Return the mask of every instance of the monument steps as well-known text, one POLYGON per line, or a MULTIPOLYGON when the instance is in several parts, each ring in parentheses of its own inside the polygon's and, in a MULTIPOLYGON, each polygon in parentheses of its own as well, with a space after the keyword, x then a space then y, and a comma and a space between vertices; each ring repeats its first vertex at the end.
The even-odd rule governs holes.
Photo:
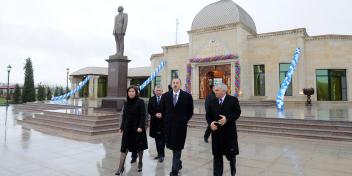
POLYGON ((92 131, 88 130, 80 130, 69 128, 65 128, 61 126, 57 126, 48 124, 37 123, 39 122, 25 121, 27 122, 20 121, 20 125, 21 124, 25 127, 27 127, 33 129, 37 129, 44 132, 47 131, 55 132, 55 134, 57 134, 61 136, 61 132, 60 134, 61 131, 64 137, 65 136, 68 134, 79 135, 80 137, 91 136, 101 135, 108 134, 116 133, 118 132, 118 128, 114 128, 101 130, 96 130, 92 131))
POLYGON ((117 114, 112 114, 106 115, 102 114, 90 115, 77 114, 73 114, 58 112, 44 111, 42 114, 42 115, 55 117, 60 118, 65 118, 78 119, 91 121, 95 121, 111 119, 118 118, 120 115, 116 113, 117 114))
POLYGON ((57 116, 50 116, 38 114, 34 119, 39 120, 46 120, 50 121, 54 123, 55 122, 69 123, 78 125, 87 126, 101 126, 108 125, 117 124, 118 120, 118 118, 107 119, 99 120, 90 120, 86 119, 68 118, 62 117, 58 118, 57 116))
MULTIPOLYGON (((342 141, 352 141, 352 122, 332 121, 314 120, 292 119, 269 118, 265 117, 241 117, 236 121, 238 132, 265 134, 281 136, 287 136, 303 138, 316 139, 320 139, 342 141)), ((204 114, 195 114, 189 122, 189 127, 197 128, 201 128, 205 129, 207 125, 204 114)))
POLYGON ((344 137, 332 135, 324 135, 308 134, 310 135, 305 134, 288 132, 277 132, 262 130, 244 129, 240 129, 238 130, 239 132, 250 133, 261 134, 277 136, 282 136, 293 137, 311 139, 323 140, 340 141, 351 141, 352 143, 352 138, 350 137, 344 137))
POLYGON ((42 103, 29 103, 21 105, 15 107, 16 110, 23 112, 24 118, 21 120, 17 120, 23 125, 29 124, 33 126, 45 128, 53 130, 53 129, 82 135, 86 135, 90 136, 103 134, 114 133, 119 129, 119 118, 120 114, 116 112, 110 111, 106 112, 101 110, 95 110, 94 108, 90 108, 86 111, 82 112, 81 108, 77 108, 77 106, 56 105, 50 104, 50 105, 42 103))
POLYGON ((86 126, 78 125, 70 123, 55 122, 47 120, 34 120, 30 118, 27 118, 19 122, 21 123, 25 123, 37 125, 43 127, 59 129, 61 130, 68 131, 78 134, 94 135, 101 134, 106 134, 112 132, 117 132, 118 128, 119 130, 118 124, 99 126, 86 126))
POLYGON ((69 109, 80 108, 76 106, 66 105, 61 105, 49 104, 39 103, 31 103, 29 104, 23 104, 15 105, 14 108, 15 111, 21 111, 32 112, 34 109, 37 112, 45 110, 50 110, 65 109, 69 109))
MULTIPOLYGON (((250 125, 256 123, 254 124, 261 125, 279 126, 292 127, 305 127, 315 129, 320 129, 325 128, 323 129, 340 130, 348 130, 346 131, 352 130, 352 123, 350 122, 330 121, 308 120, 290 119, 286 119, 282 120, 275 118, 271 118, 249 117, 242 117, 242 116, 237 120, 236 124, 246 124, 250 125)), ((194 116, 190 121, 190 123, 196 123, 203 124, 203 123, 206 125, 205 117, 200 117, 194 116)))

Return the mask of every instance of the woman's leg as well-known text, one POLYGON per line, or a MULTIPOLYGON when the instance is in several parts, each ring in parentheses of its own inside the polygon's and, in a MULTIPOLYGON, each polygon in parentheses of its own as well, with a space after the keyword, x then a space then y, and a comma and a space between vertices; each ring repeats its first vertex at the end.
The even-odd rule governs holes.
POLYGON ((126 152, 121 152, 120 159, 120 161, 118 171, 120 171, 124 169, 124 165, 127 154, 127 150, 126 152))

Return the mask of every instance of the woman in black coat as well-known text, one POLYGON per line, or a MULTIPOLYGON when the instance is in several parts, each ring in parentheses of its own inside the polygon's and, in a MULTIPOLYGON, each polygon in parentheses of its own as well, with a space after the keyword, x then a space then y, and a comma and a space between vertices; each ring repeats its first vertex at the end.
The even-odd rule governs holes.
POLYGON ((120 159, 119 168, 115 175, 121 175, 124 170, 124 165, 126 157, 128 151, 133 152, 138 152, 138 156, 139 160, 138 165, 138 172, 142 172, 142 168, 143 150, 148 148, 146 132, 145 127, 145 122, 146 114, 144 101, 138 97, 138 88, 134 86, 130 86, 127 90, 127 101, 124 106, 123 111, 122 120, 119 131, 123 133, 122 135, 121 148, 121 154, 120 159))

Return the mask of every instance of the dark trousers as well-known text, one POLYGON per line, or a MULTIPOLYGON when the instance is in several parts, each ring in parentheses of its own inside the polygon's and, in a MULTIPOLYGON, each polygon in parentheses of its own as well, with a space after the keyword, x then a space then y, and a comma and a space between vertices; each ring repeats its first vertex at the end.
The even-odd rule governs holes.
POLYGON ((137 153, 139 152, 132 152, 131 158, 134 159, 138 158, 137 157, 137 153))
POLYGON ((165 155, 165 140, 164 136, 160 134, 161 135, 157 134, 159 135, 156 135, 155 139, 156 147, 158 155, 158 157, 164 157, 165 155))
MULTIPOLYGON (((214 169, 213 172, 214 176, 222 176, 223 174, 223 156, 221 155, 214 155, 213 165, 214 169)), ((227 160, 230 162, 231 176, 235 176, 236 172, 236 156, 234 156, 226 155, 227 160)))
POLYGON ((207 139, 210 137, 211 133, 212 130, 211 130, 210 126, 208 126, 204 134, 204 138, 207 139))
POLYGON ((181 168, 182 168, 182 164, 181 157, 182 150, 173 150, 172 168, 172 172, 174 173, 178 173, 181 168))

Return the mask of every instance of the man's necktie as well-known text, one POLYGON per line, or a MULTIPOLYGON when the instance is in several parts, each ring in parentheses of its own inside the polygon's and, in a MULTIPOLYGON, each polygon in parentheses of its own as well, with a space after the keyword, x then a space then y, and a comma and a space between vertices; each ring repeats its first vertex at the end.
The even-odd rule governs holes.
POLYGON ((177 100, 177 94, 174 94, 173 101, 173 105, 176 106, 177 100))

